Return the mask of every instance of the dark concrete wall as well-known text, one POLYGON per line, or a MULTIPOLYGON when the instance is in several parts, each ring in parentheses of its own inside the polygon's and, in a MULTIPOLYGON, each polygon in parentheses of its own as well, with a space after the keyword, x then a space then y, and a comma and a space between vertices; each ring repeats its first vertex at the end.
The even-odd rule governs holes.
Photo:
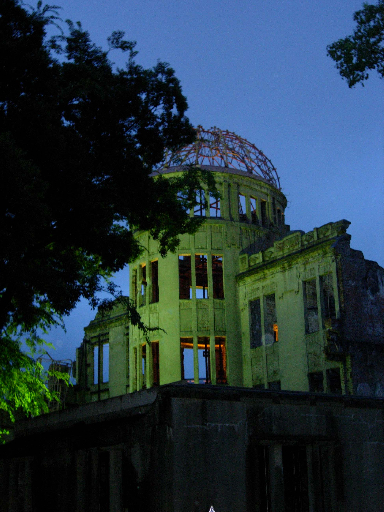
POLYGON ((116 511, 207 512, 212 504, 216 512, 262 512, 264 496, 268 494, 271 511, 304 510, 316 512, 382 512, 384 443, 384 400, 314 394, 264 391, 196 385, 169 385, 163 387, 107 400, 33 419, 16 426, 16 439, 0 449, 0 511, 13 511, 116 511), (306 496, 301 508, 287 508, 294 498, 289 484, 289 472, 296 463, 292 455, 306 460, 300 483, 304 488, 298 492, 306 496), (268 490, 261 470, 262 466, 268 473, 268 490))

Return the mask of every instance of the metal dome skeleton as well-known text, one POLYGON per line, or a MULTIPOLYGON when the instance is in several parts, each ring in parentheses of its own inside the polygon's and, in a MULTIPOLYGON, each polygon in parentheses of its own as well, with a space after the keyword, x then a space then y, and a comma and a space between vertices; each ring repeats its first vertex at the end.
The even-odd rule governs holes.
POLYGON ((252 175, 265 181, 280 190, 280 180, 275 167, 262 151, 248 141, 232 132, 214 127, 208 130, 203 129, 202 125, 196 128, 197 136, 195 142, 182 148, 174 153, 167 153, 165 157, 165 167, 189 165, 203 165, 216 166, 236 169, 252 175))

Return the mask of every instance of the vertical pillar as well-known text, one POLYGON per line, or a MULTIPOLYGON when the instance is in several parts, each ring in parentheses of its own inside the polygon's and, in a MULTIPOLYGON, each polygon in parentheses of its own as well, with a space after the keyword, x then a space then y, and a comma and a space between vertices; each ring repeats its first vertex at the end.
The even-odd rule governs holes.
POLYGON ((87 508, 86 491, 86 484, 87 480, 86 476, 87 468, 87 454, 85 450, 79 450, 76 454, 76 512, 83 512, 87 508))

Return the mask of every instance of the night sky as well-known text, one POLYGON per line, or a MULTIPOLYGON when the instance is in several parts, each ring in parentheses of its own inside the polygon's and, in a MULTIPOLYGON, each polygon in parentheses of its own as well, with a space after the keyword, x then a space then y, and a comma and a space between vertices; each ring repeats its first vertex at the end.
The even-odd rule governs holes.
MULTIPOLYGON (((261 149, 277 169, 283 190, 288 200, 286 222, 294 229, 308 231, 329 222, 345 219, 350 221, 351 246, 362 251, 367 259, 375 260, 384 267, 384 81, 373 71, 363 87, 359 84, 352 90, 341 78, 326 50, 327 45, 352 33, 354 27, 353 13, 363 6, 359 0, 167 0, 65 0, 52 2, 62 6, 61 18, 80 22, 97 44, 106 48, 106 40, 113 30, 124 30, 127 39, 137 41, 137 62, 145 67, 152 67, 159 60, 167 62, 175 69, 189 103, 188 116, 193 124, 208 128, 215 126, 237 133, 261 149)), ((67 334, 56 328, 48 338, 57 347, 56 351, 48 350, 55 359, 75 359, 75 349, 82 341, 83 329, 96 314, 86 303, 81 303, 66 320, 67 334)), ((116 277, 124 292, 128 294, 128 267, 116 277)), ((118 66, 123 67, 125 59, 118 51, 109 55, 118 66)))

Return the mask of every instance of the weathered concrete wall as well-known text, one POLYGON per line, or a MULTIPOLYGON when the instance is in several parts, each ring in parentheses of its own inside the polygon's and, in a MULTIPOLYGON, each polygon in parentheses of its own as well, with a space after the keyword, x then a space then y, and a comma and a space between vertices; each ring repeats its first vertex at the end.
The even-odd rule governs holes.
POLYGON ((246 512, 267 510, 264 499, 270 499, 270 510, 278 511, 291 510, 292 499, 300 499, 304 510, 315 512, 382 512, 382 497, 384 493, 382 462, 384 455, 384 402, 379 399, 356 398, 299 393, 261 391, 214 386, 170 385, 110 399, 34 419, 16 426, 16 440, 0 448, 0 508, 1 512, 18 511, 111 511, 207 512, 212 504, 217 512, 246 512), (292 455, 302 457, 301 486, 293 496, 288 475, 299 468, 292 455))

